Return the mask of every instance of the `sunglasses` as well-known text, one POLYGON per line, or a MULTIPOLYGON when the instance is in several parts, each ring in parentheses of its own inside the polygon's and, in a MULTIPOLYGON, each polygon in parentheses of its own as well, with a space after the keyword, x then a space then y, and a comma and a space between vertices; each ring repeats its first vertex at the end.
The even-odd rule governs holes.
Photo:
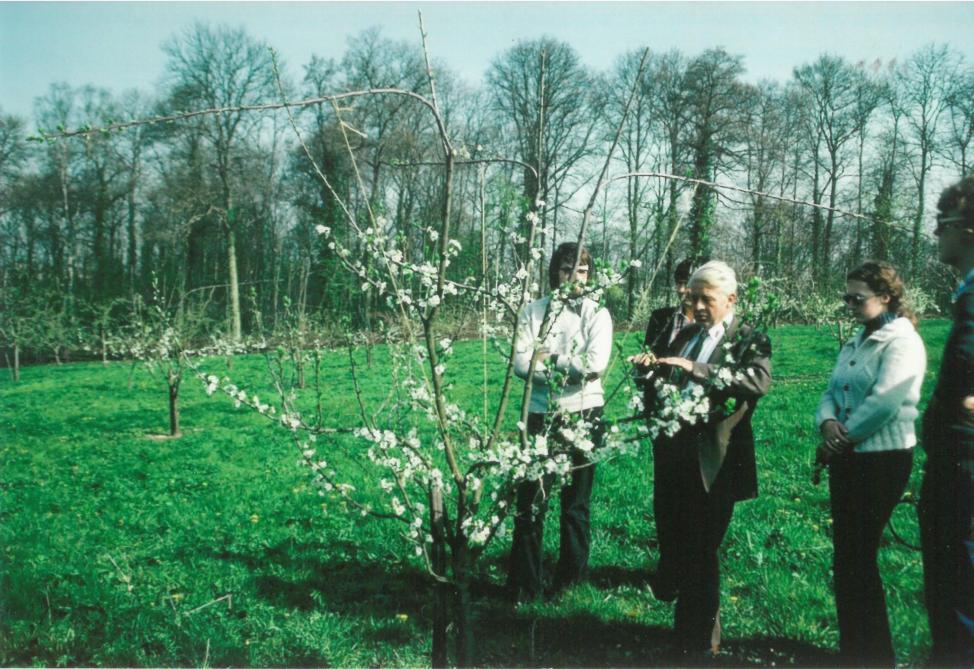
POLYGON ((844 303, 849 306, 860 306, 867 300, 875 295, 866 295, 850 293, 847 293, 841 296, 844 303))
POLYGON ((959 215, 948 215, 938 214, 936 217, 936 226, 934 230, 934 235, 941 235, 946 229, 959 223, 965 223, 965 218, 959 215))

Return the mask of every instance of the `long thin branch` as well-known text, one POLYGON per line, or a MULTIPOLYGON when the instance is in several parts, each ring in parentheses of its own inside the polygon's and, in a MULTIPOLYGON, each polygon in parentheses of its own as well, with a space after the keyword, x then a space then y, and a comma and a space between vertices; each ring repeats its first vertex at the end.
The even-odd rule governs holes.
POLYGON ((633 178, 648 177, 675 180, 718 189, 723 189, 757 196, 791 204, 796 204, 833 212, 841 215, 864 220, 873 220, 871 217, 822 204, 787 197, 726 184, 670 174, 661 172, 633 172, 613 177, 608 181, 614 181, 633 178))
POLYGON ((642 76, 650 51, 648 47, 644 50, 631 90, 615 132, 611 145, 607 153, 605 161, 588 203, 583 212, 582 223, 578 236, 575 262, 573 266, 573 274, 576 270, 580 259, 583 241, 586 230, 599 194, 605 182, 612 158, 627 119, 632 102, 640 86, 642 76))
MULTIPOLYGON (((316 97, 290 102, 286 101, 260 104, 216 107, 176 113, 97 126, 86 125, 76 130, 51 133, 39 130, 36 137, 30 138, 36 141, 55 140, 88 136, 97 133, 109 133, 140 126, 180 121, 202 116, 243 112, 251 112, 272 111, 290 108, 301 108, 313 105, 358 98, 373 95, 395 95, 411 98, 430 109, 435 110, 432 102, 420 94, 402 89, 387 87, 377 87, 316 97)), ((442 118, 436 117, 438 125, 442 125, 442 118)))
MULTIPOLYGON (((439 235, 439 264, 437 274, 437 303, 429 308, 422 320, 429 365, 432 372, 433 395, 439 424, 440 435, 443 440, 445 456, 459 493, 458 497, 462 500, 465 481, 459 466, 454 446, 450 438, 443 394, 442 376, 437 370, 439 365, 433 328, 433 323, 443 299, 447 268, 449 264, 450 218, 452 214, 452 195, 454 164, 454 152, 437 104, 435 85, 422 17, 422 13, 418 11, 427 76, 431 91, 432 101, 431 112, 436 120, 444 153, 445 167, 442 208, 441 212, 442 220, 439 235)), ((458 518, 464 514, 458 511, 458 518)))
MULTIPOLYGON (((489 157, 478 159, 454 159, 454 165, 479 165, 501 163, 505 163, 517 165, 528 170, 534 175, 536 179, 539 178, 538 171, 533 165, 519 159, 499 157, 489 157)), ((444 166, 444 161, 379 161, 381 164, 394 167, 444 166)))

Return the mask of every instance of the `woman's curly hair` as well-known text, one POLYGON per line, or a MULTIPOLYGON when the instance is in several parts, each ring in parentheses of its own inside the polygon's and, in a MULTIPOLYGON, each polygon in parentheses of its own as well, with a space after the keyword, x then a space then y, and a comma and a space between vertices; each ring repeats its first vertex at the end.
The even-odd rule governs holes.
POLYGON ((896 269, 889 263, 882 261, 867 261, 848 273, 847 280, 863 281, 875 294, 889 296, 888 310, 896 315, 908 318, 916 328, 918 319, 905 303, 905 286, 896 269))

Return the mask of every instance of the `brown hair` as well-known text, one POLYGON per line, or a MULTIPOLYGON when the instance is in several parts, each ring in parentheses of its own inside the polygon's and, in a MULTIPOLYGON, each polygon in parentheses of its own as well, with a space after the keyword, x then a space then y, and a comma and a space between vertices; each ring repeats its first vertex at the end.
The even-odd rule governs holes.
MULTIPOLYGON (((552 256, 549 265, 549 280, 550 288, 555 290, 559 285, 559 268, 565 261, 573 263, 578 252, 578 245, 573 242, 566 242, 559 245, 552 256)), ((594 269, 591 255, 585 247, 582 247, 579 259, 579 265, 587 265, 590 269, 594 269)))
POLYGON ((905 286, 896 269, 889 263, 882 261, 867 261, 847 274, 847 280, 855 280, 864 282, 875 294, 889 296, 888 310, 896 315, 908 318, 915 327, 917 326, 917 319, 914 313, 905 305, 905 286))
POLYGON ((974 230, 974 173, 964 178, 945 189, 941 194, 937 205, 938 209, 942 214, 954 211, 963 219, 964 227, 970 230, 974 230))

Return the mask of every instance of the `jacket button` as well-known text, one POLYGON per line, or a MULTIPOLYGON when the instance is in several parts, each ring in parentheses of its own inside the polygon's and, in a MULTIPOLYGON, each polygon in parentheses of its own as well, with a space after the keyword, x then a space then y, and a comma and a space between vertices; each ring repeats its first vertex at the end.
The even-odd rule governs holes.
POLYGON ((852 360, 854 361, 850 361, 850 366, 854 366, 856 365, 856 361, 852 360))

